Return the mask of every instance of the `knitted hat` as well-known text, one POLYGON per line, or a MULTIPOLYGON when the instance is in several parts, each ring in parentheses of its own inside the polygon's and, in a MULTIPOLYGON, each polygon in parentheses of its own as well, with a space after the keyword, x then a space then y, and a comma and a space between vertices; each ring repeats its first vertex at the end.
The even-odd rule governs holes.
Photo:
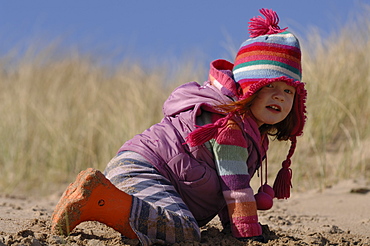
POLYGON ((239 99, 243 99, 251 96, 267 84, 277 81, 283 81, 296 88, 296 92, 292 110, 295 110, 295 126, 290 138, 292 144, 287 157, 283 163, 283 167, 279 172, 274 184, 275 196, 278 198, 287 198, 290 196, 291 178, 290 159, 294 152, 296 144, 296 137, 301 135, 306 119, 305 112, 306 114, 305 103, 307 93, 301 80, 302 69, 301 68, 301 53, 298 39, 291 33, 285 30, 288 28, 281 29, 278 25, 279 19, 275 11, 264 9, 259 10, 266 18, 260 16, 252 18, 249 23, 249 31, 251 38, 242 43, 234 62, 233 73, 235 81, 240 84, 243 92, 239 99))

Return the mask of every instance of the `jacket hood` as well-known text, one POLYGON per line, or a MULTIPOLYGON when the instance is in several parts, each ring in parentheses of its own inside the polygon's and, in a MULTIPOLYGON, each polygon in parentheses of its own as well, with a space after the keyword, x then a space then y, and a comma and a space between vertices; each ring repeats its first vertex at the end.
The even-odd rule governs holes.
POLYGON ((210 64, 209 80, 202 85, 201 85, 196 82, 190 82, 180 86, 175 89, 164 103, 162 110, 165 116, 173 116, 187 110, 192 109, 198 104, 203 109, 211 112, 220 113, 213 106, 229 103, 234 100, 237 100, 239 87, 232 78, 232 72, 233 64, 225 60, 216 60, 210 64), (201 102, 199 102, 199 98, 203 98, 201 102))

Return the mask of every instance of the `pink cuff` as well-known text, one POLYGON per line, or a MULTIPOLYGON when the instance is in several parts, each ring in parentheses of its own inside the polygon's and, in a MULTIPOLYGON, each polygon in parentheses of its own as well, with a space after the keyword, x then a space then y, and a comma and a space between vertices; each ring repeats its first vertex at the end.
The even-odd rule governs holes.
POLYGON ((262 229, 261 225, 257 222, 251 223, 244 223, 241 221, 232 221, 235 222, 231 224, 231 228, 233 236, 237 238, 248 237, 250 237, 262 235, 262 229))

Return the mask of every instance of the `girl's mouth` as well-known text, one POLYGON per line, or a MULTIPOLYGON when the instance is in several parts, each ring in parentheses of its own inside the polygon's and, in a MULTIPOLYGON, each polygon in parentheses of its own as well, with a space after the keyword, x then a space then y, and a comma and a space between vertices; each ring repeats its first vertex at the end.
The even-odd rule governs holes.
POLYGON ((266 108, 274 110, 278 112, 281 112, 281 107, 277 105, 270 105, 266 106, 266 108))

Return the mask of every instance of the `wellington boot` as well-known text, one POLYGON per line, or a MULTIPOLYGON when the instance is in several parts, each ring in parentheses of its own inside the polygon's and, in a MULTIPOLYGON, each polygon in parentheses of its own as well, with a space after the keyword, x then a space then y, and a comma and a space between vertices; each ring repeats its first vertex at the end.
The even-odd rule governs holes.
POLYGON ((99 171, 95 169, 90 168, 79 173, 74 183, 69 185, 59 201, 52 216, 52 230, 54 233, 68 235, 79 223, 86 221, 98 221, 112 228, 129 238, 138 238, 129 224, 129 219, 132 203, 132 197, 116 187, 99 171))

